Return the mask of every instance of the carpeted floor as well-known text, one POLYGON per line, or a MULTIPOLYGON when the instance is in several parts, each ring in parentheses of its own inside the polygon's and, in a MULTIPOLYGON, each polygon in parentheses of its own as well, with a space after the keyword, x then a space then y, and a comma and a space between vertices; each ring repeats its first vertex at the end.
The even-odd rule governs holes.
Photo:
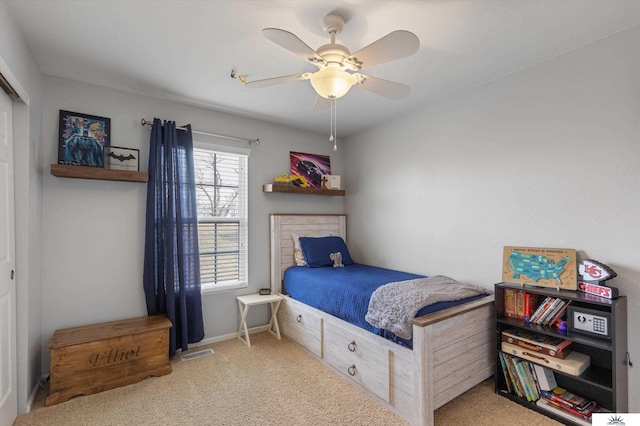
MULTIPOLYGON (((251 336, 252 347, 248 348, 240 340, 234 339, 191 350, 199 351, 209 347, 215 350, 214 354, 185 361, 178 357, 172 361, 173 372, 165 376, 148 378, 138 383, 93 395, 81 396, 51 407, 43 407, 46 390, 39 392, 30 413, 18 417, 14 426, 33 425, 52 426, 79 425, 255 425, 406 425, 402 419, 379 404, 286 339, 278 340, 266 332, 251 336)), ((493 381, 489 379, 436 411, 436 425, 466 425, 519 426, 558 425, 561 424, 494 394, 493 381)))

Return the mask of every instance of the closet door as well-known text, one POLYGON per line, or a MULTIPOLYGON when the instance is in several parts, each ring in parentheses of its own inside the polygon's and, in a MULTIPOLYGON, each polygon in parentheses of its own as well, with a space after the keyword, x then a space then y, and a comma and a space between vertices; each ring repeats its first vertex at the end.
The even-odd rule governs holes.
POLYGON ((10 98, 0 89, 0 425, 11 425, 17 416, 17 394, 16 390, 17 382, 16 346, 15 269, 15 242, 13 159, 12 117, 12 103, 10 98))

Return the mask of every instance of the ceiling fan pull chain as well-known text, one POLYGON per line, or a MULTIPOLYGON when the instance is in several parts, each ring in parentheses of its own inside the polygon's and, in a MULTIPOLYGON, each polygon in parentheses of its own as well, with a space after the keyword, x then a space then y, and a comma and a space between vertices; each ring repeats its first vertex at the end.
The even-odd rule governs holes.
POLYGON ((334 136, 334 145, 333 150, 337 152, 337 115, 336 111, 337 101, 336 99, 333 99, 333 132, 332 132, 334 136))
POLYGON ((334 141, 334 120, 335 98, 329 98, 330 102, 330 134, 329 141, 334 141))

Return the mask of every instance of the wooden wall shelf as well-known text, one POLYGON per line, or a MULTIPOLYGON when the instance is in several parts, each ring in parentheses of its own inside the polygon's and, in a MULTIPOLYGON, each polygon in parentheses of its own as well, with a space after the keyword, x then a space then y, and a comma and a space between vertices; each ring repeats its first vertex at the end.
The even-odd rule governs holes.
POLYGON ((59 177, 88 179, 117 181, 140 182, 148 182, 148 172, 117 170, 113 170, 102 168, 64 165, 56 164, 51 164, 51 175, 59 177))
POLYGON ((294 186, 286 185, 264 184, 263 187, 263 192, 270 193, 284 193, 299 194, 314 195, 337 196, 344 196, 346 191, 342 190, 335 190, 315 188, 306 188, 294 186))

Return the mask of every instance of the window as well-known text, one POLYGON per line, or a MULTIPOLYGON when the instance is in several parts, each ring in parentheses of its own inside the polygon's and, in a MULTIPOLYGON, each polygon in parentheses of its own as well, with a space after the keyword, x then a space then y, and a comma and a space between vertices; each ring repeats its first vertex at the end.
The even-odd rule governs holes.
POLYGON ((248 253, 247 247, 248 233, 247 169, 248 159, 248 150, 232 150, 228 148, 194 142, 194 163, 196 186, 196 199, 198 214, 198 229, 202 293, 247 287, 248 253))

